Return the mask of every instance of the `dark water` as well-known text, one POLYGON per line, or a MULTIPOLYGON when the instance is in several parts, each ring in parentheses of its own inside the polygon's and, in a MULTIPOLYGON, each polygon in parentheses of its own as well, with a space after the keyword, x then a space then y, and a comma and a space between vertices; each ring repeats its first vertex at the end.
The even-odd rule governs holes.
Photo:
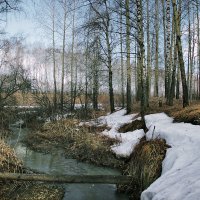
MULTIPOLYGON (((90 164, 79 162, 74 159, 66 159, 63 155, 62 150, 57 150, 52 154, 44 154, 33 151, 26 147, 21 144, 20 140, 24 138, 28 131, 28 129, 24 129, 10 128, 15 132, 9 139, 8 143, 14 148, 16 153, 18 157, 22 159, 25 166, 34 170, 45 173, 55 175, 78 175, 76 174, 85 175, 119 175, 120 173, 119 171, 108 168, 100 167, 95 166, 90 164)), ((64 200, 120 200, 124 200, 128 199, 127 195, 116 193, 116 186, 112 184, 65 184, 65 195, 64 200)))

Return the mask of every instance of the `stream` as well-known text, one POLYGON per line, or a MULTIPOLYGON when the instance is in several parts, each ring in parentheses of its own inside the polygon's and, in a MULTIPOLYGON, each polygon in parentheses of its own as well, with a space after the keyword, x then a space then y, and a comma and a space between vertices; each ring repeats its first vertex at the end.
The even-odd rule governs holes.
MULTIPOLYGON (((79 175, 77 174, 84 175, 118 175, 121 173, 117 170, 103 167, 98 167, 91 164, 80 162, 74 159, 68 159, 64 157, 62 150, 55 150, 53 154, 45 154, 36 152, 31 150, 23 144, 22 145, 21 141, 29 131, 28 129, 21 129, 10 127, 13 132, 12 136, 8 140, 8 144, 15 149, 16 154, 23 162, 25 167, 35 170, 39 171, 40 173, 44 173, 54 175, 79 175)), ((64 184, 65 191, 65 195, 63 200, 99 200, 124 200, 128 199, 127 195, 118 193, 116 191, 116 186, 112 184, 64 184)))

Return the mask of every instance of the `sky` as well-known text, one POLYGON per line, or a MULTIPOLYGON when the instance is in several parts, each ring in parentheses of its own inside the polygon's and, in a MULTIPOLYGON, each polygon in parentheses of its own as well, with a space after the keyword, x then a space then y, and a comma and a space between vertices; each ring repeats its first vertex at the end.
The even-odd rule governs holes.
POLYGON ((31 0, 26 0, 28 1, 24 1, 21 5, 22 7, 22 11, 20 12, 8 13, 6 22, 7 23, 3 24, 4 29, 8 36, 14 36, 18 35, 21 36, 21 35, 26 38, 26 43, 30 43, 41 42, 42 36, 40 30, 38 26, 34 20, 34 6, 31 0))
MULTIPOLYGON (((26 39, 26 43, 29 44, 37 43, 38 42, 44 44, 44 46, 48 46, 49 42, 48 37, 48 35, 44 34, 44 30, 41 28, 41 24, 37 20, 38 17, 35 10, 37 10, 39 5, 42 6, 41 4, 42 0, 24 0, 22 4, 21 3, 22 11, 20 12, 10 13, 8 14, 6 22, 4 26, 5 30, 8 34, 8 36, 23 35, 26 39)), ((79 7, 79 11, 77 11, 76 15, 77 19, 76 23, 80 23, 84 18, 83 13, 79 13, 82 11, 81 10, 79 7)), ((70 38, 71 38, 71 33, 72 31, 70 27, 66 32, 68 40, 70 38)), ((40 11, 40 13, 43 8, 41 7, 40 11)), ((69 40, 71 43, 71 39, 69 40)))

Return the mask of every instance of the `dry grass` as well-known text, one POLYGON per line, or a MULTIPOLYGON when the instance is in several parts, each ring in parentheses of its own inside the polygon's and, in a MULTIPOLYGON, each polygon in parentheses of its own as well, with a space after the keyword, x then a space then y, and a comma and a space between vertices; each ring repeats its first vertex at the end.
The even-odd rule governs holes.
POLYGON ((59 121, 45 124, 40 131, 28 135, 24 142, 31 148, 37 151, 46 152, 51 152, 55 148, 60 147, 64 149, 67 157, 71 157, 83 161, 88 161, 98 165, 117 167, 120 168, 123 162, 116 158, 115 154, 110 150, 110 146, 118 142, 116 139, 111 139, 96 133, 99 129, 98 128, 94 131, 90 132, 88 128, 82 127, 77 127, 78 121, 76 120, 63 120, 59 121))
MULTIPOLYGON (((149 114, 161 112, 167 112, 165 113, 169 114, 176 110, 177 111, 182 109, 182 101, 180 100, 174 100, 174 104, 175 105, 171 106, 166 105, 166 100, 164 98, 160 98, 154 97, 155 98, 151 98, 149 103, 149 107, 147 109, 146 113, 149 114), (159 102, 161 101, 162 103, 162 107, 159 107, 159 102)), ((134 113, 139 112, 140 112, 140 102, 135 102, 133 105, 133 111, 134 113)))
POLYGON ((31 185, 27 186, 27 190, 28 192, 19 191, 18 195, 16 196, 16 200, 50 200, 59 200, 63 199, 64 193, 62 189, 56 186, 56 187, 51 185, 39 184, 34 184, 36 185, 31 185))
MULTIPOLYGON (((147 109, 146 114, 150 114, 164 112, 169 115, 169 116, 174 117, 175 121, 180 122, 186 122, 191 123, 197 125, 197 124, 200 125, 200 101, 192 101, 188 107, 184 108, 182 106, 182 100, 174 100, 174 104, 173 106, 169 106, 165 104, 165 99, 162 99, 162 107, 159 107, 159 102, 160 98, 152 98, 150 101, 149 107, 147 109)), ((138 102, 133 105, 133 112, 140 112, 140 103, 138 102)))
POLYGON ((130 123, 125 124, 119 128, 118 132, 123 133, 129 132, 130 131, 134 131, 138 129, 143 129, 143 127, 144 129, 143 124, 141 120, 135 120, 130 123))
POLYGON ((33 99, 33 94, 29 92, 27 93, 17 92, 13 95, 15 96, 17 105, 35 105, 34 98, 33 99))
POLYGON ((115 156, 110 150, 110 146, 117 142, 115 139, 111 139, 107 137, 96 134, 88 133, 84 133, 83 136, 76 137, 75 142, 70 146, 71 150, 70 152, 75 155, 73 156, 83 161, 88 161, 98 165, 108 166, 112 167, 116 167, 120 168, 122 164, 115 156))
POLYGON ((200 103, 199 105, 197 104, 198 105, 193 105, 185 108, 181 110, 172 112, 172 116, 173 116, 175 121, 178 122, 186 122, 191 123, 196 125, 200 125, 200 103))
POLYGON ((164 140, 157 139, 149 141, 147 141, 143 138, 140 143, 136 146, 130 158, 127 169, 126 168, 125 173, 134 177, 133 183, 128 186, 121 186, 120 189, 128 191, 131 195, 130 198, 135 200, 140 199, 140 195, 142 191, 143 191, 153 182, 161 175, 162 166, 162 162, 165 156, 166 150, 169 146, 167 145, 166 144, 164 140))
POLYGON ((98 126, 89 124, 88 126, 88 124, 84 124, 82 127, 88 130, 88 132, 95 133, 99 133, 105 130, 105 129, 109 130, 112 129, 105 124, 99 125, 98 126))
POLYGON ((2 109, 4 110, 0 110, 0 128, 3 129, 8 129, 9 127, 10 122, 12 122, 15 118, 16 120, 16 113, 15 109, 7 108, 2 109))
POLYGON ((10 135, 11 133, 12 132, 8 129, 2 128, 0 130, 0 141, 3 140, 7 139, 10 135))
POLYGON ((61 186, 57 186, 49 185, 41 183, 24 182, 18 181, 14 181, 16 182, 11 182, 8 184, 2 186, 0 190, 0 199, 3 200, 49 200, 59 200, 63 199, 64 194, 64 190, 61 186))
MULTIPOLYGON (((5 200, 37 200, 39 199, 44 200, 48 199, 51 200, 59 200, 63 198, 64 191, 61 187, 55 186, 50 186, 46 184, 40 184, 28 182, 14 181, 7 181, 5 180, 0 182, 0 199, 5 200)), ((4 141, 0 140, 0 172, 20 173, 24 173, 25 169, 23 168, 22 163, 16 156, 14 150, 7 146, 4 141)))
POLYGON ((13 149, 12 149, 8 146, 7 146, 3 140, 0 140, 0 172, 19 172, 21 170, 22 164, 22 163, 16 156, 13 149))
MULTIPOLYGON (((22 172, 22 163, 16 156, 13 150, 8 146, 7 146, 3 140, 0 140, 0 172, 8 172, 13 173, 18 172, 22 172)), ((4 184, 6 183, 2 181, 1 183, 0 181, 0 195, 1 199, 7 199, 5 198, 4 198, 6 194, 11 193, 14 189, 15 191, 15 185, 18 185, 14 182, 8 184, 4 184)))

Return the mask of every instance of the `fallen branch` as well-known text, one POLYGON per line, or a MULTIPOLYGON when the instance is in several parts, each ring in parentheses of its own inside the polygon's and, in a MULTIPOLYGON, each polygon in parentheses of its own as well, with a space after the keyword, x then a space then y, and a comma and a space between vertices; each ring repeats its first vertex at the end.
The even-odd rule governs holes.
POLYGON ((130 176, 114 175, 66 175, 60 176, 41 174, 27 174, 9 173, 0 173, 0 180, 8 180, 27 181, 37 181, 53 183, 92 183, 111 184, 126 184, 130 183, 133 179, 134 178, 130 176))

